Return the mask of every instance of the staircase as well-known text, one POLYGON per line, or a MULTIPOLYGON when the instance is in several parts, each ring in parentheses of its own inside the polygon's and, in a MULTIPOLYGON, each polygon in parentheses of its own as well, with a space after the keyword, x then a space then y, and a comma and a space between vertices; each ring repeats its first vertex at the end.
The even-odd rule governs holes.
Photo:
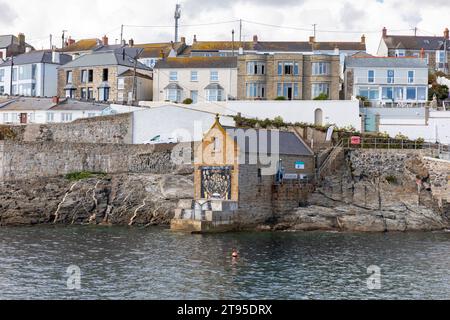
POLYGON ((339 157, 343 156, 344 150, 343 145, 343 141, 341 140, 332 150, 326 159, 322 164, 317 170, 316 175, 316 182, 319 183, 323 180, 325 176, 330 174, 334 171, 340 166, 343 159, 339 159, 339 157))

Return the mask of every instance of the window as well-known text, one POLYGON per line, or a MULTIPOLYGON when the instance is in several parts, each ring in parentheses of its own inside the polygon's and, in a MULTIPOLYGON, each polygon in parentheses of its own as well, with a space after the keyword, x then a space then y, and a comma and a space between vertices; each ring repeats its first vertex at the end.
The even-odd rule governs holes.
POLYGON ((5 70, 6 69, 0 69, 0 82, 4 82, 5 70))
POLYGON ((171 71, 170 74, 170 81, 178 81, 178 73, 175 71, 171 71))
POLYGON ((8 123, 9 121, 9 114, 8 113, 4 113, 3 116, 3 123, 8 123))
POLYGON ((198 80, 198 72, 196 71, 191 71, 191 82, 197 82, 198 80))
POLYGON ((118 100, 119 102, 123 102, 124 100, 124 93, 122 92, 118 92, 118 100))
POLYGON ((329 75, 330 73, 330 63, 326 62, 314 62, 312 65, 312 74, 315 75, 329 75))
POLYGON ((395 100, 404 100, 404 88, 402 87, 395 87, 394 91, 395 95, 395 100))
POLYGON ((219 81, 219 78, 218 71, 211 71, 210 76, 210 81, 219 81))
POLYGON ((377 87, 360 87, 359 90, 359 96, 365 97, 370 100, 378 100, 379 98, 379 91, 377 87))
POLYGON ((206 100, 212 102, 219 101, 223 101, 223 90, 219 89, 210 89, 206 90, 206 100))
POLYGON ((109 75, 109 71, 106 67, 105 69, 103 69, 102 77, 102 81, 106 82, 107 80, 108 82, 109 75))
POLYGON ((73 80, 73 72, 71 71, 67 71, 66 74, 66 83, 68 84, 72 84, 73 80))
POLYGON ((81 73, 81 82, 83 83, 87 83, 88 77, 87 78, 88 74, 87 70, 82 70, 81 73))
POLYGON ((166 92, 166 100, 173 102, 181 102, 181 91, 177 89, 167 89, 166 92))
POLYGON ((369 70, 368 73, 368 83, 374 83, 375 79, 374 78, 375 74, 374 70, 369 70))
POLYGON ((426 95, 427 90, 426 87, 417 87, 417 100, 424 101, 428 100, 427 99, 427 93, 426 95))
POLYGON ((125 87, 125 79, 123 78, 119 78, 118 81, 118 88, 119 90, 123 90, 125 87))
POLYGON ((32 80, 36 80, 37 66, 38 65, 34 64, 31 67, 31 78, 32 80))
POLYGON ((92 83, 93 81, 94 75, 93 70, 88 70, 88 83, 92 83))
POLYGON ((326 94, 329 98, 330 96, 329 84, 327 83, 315 83, 313 84, 312 85, 312 99, 314 99, 321 95, 322 94, 326 94))
POLYGON ((246 86, 246 96, 249 98, 264 98, 266 93, 266 88, 265 84, 261 83, 247 83, 246 86))
POLYGON ((73 89, 67 89, 69 90, 65 90, 65 97, 67 98, 71 98, 72 100, 75 96, 75 90, 73 89))
POLYGON ((445 51, 436 51, 436 62, 439 63, 444 63, 446 62, 445 51))
POLYGON ((393 100, 393 88, 391 87, 383 87, 382 90, 382 99, 385 100, 393 100))
POLYGON ((264 62, 250 61, 252 62, 247 62, 247 74, 250 75, 264 75, 265 73, 266 64, 264 62))
POLYGON ((99 91, 99 101, 103 101, 105 102, 109 100, 109 96, 110 88, 100 88, 99 91))
POLYGON ((406 93, 407 91, 406 98, 408 100, 416 100, 417 96, 416 95, 416 88, 414 87, 408 87, 406 93))
POLYGON ((87 88, 81 88, 81 99, 83 100, 87 99, 87 88))
POLYGON ((394 77, 395 73, 394 70, 388 70, 387 73, 387 83, 391 84, 394 83, 394 77))
POLYGON ((17 95, 18 93, 18 89, 17 85, 12 85, 12 91, 11 89, 12 95, 17 95))
POLYGON ((51 123, 54 122, 54 113, 50 112, 48 112, 46 116, 46 119, 47 123, 51 123))
POLYGON ((213 137, 213 151, 216 152, 220 152, 220 139, 216 137, 213 137))
POLYGON ((299 65, 298 63, 290 62, 279 62, 278 65, 278 75, 299 75, 300 72, 299 65))
POLYGON ((280 63, 278 63, 278 75, 283 75, 283 65, 280 61, 280 63))
POLYGON ((414 83, 414 71, 408 71, 408 83, 414 83))
POLYGON ((12 79, 12 81, 17 81, 18 68, 17 70, 17 68, 13 68, 12 79))
POLYGON ((0 95, 4 94, 4 86, 0 86, 0 95))
POLYGON ((401 49, 397 49, 395 52, 395 56, 398 57, 405 57, 406 53, 405 54, 405 50, 401 49))
POLYGON ((88 94, 87 98, 88 100, 92 100, 94 99, 94 95, 93 88, 88 88, 88 94))
POLYGON ((196 104, 198 101, 198 91, 196 90, 194 90, 190 92, 190 97, 193 102, 193 104, 196 104))
POLYGON ((294 63, 294 75, 299 75, 299 67, 298 63, 294 63))
POLYGON ((71 122, 72 120, 72 113, 62 113, 61 116, 61 121, 64 122, 71 122))

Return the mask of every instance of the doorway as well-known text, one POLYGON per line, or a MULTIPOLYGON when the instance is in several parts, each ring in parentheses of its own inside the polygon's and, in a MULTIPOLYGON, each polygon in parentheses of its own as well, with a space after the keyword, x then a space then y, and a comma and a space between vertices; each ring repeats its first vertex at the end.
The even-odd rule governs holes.
POLYGON ((323 111, 320 109, 316 109, 315 112, 315 125, 320 126, 324 125, 323 124, 323 111))
POLYGON ((21 113, 20 116, 20 124, 27 124, 27 113, 21 113))

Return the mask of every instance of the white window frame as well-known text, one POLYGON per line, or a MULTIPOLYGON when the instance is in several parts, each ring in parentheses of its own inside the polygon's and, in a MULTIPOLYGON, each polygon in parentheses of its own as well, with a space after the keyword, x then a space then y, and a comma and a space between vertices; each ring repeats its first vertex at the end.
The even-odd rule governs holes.
POLYGON ((47 112, 46 117, 46 122, 49 123, 53 123, 55 118, 55 114, 52 112, 47 112))
POLYGON ((210 71, 210 81, 213 82, 218 82, 219 80, 219 72, 217 70, 214 70, 210 71))
POLYGON ((190 81, 192 82, 196 82, 200 81, 198 79, 198 71, 194 70, 192 71, 191 72, 190 77, 190 81))
POLYGON ((178 81, 178 72, 176 71, 170 71, 169 75, 169 79, 171 82, 174 81, 178 81))
POLYGON ((410 84, 416 83, 415 82, 415 70, 408 70, 407 73, 407 83, 410 84), (412 72, 412 77, 410 77, 410 72, 412 72))

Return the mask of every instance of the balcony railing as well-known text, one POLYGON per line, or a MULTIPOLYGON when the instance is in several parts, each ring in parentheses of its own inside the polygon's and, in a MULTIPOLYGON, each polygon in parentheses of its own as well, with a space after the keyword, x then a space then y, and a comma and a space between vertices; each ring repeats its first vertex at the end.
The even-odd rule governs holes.
POLYGON ((429 106, 430 106, 430 102, 416 102, 400 101, 402 102, 397 101, 393 102, 394 101, 360 101, 360 107, 363 108, 423 108, 429 106))
POLYGON ((372 78, 364 77, 357 77, 355 80, 355 84, 362 84, 370 86, 372 85, 376 86, 377 85, 428 85, 428 78, 420 78, 396 77, 392 78, 384 77, 376 77, 372 78))

